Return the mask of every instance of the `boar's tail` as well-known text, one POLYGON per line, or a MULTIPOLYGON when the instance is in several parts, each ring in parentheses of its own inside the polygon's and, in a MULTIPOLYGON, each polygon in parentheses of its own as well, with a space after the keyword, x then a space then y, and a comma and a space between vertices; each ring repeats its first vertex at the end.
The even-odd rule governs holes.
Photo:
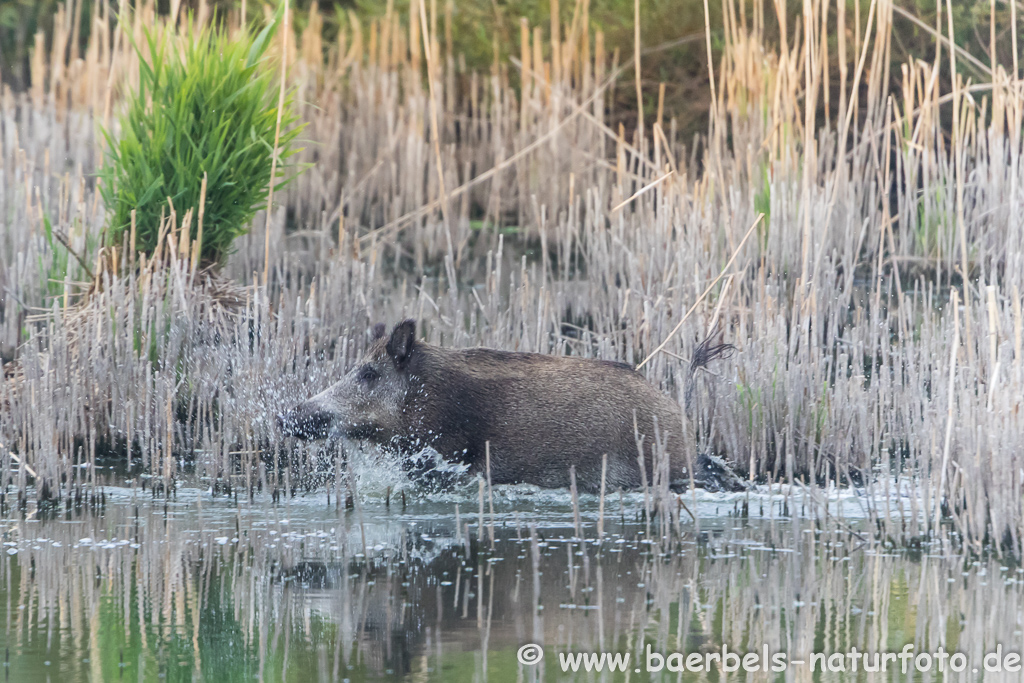
POLYGON ((717 325, 708 334, 706 338, 697 345, 693 352, 686 379, 684 391, 685 407, 688 414, 693 414, 696 383, 696 376, 699 370, 708 366, 711 362, 721 359, 726 359, 730 357, 735 349, 733 345, 722 341, 722 334, 717 325))
POLYGON ((722 335, 717 326, 710 331, 708 335, 694 350, 690 364, 690 375, 695 374, 697 370, 708 365, 715 360, 730 357, 735 348, 732 344, 721 341, 722 335))

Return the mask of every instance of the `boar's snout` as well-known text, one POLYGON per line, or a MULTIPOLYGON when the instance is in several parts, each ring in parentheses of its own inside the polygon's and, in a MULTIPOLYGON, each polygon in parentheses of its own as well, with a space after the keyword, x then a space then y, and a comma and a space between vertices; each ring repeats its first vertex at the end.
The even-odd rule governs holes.
POLYGON ((326 438, 329 434, 333 419, 330 413, 308 404, 303 404, 292 410, 278 415, 277 420, 282 434, 286 436, 293 436, 305 440, 326 438))

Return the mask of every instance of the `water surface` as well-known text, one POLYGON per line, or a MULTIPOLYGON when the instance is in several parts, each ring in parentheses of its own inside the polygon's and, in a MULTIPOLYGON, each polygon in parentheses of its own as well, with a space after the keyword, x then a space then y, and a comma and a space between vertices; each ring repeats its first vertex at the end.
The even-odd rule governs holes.
MULTIPOLYGON (((132 486, 100 489, 104 505, 56 512, 13 511, 0 521, 0 641, 6 681, 427 681, 634 680, 943 680, 939 673, 810 672, 793 664, 784 672, 648 672, 646 653, 764 652, 783 653, 791 660, 806 659, 811 652, 898 651, 910 642, 917 652, 962 651, 973 666, 944 680, 1017 680, 1014 674, 986 674, 981 663, 989 650, 1021 651, 1022 571, 993 557, 972 561, 924 544, 919 552, 892 551, 875 543, 859 519, 868 502, 861 491, 833 492, 829 526, 814 522, 815 502, 790 491, 685 496, 677 520, 658 515, 647 521, 644 495, 608 496, 599 539, 599 500, 582 496, 578 524, 568 492, 499 486, 485 500, 482 520, 477 486, 446 495, 366 491, 349 510, 323 493, 274 501, 268 494, 246 501, 185 486, 167 501, 132 486), (630 672, 562 673, 559 653, 631 653, 630 672), (530 642, 544 649, 540 664, 519 664, 517 652, 530 642)), ((894 494, 893 508, 907 508, 894 494)))

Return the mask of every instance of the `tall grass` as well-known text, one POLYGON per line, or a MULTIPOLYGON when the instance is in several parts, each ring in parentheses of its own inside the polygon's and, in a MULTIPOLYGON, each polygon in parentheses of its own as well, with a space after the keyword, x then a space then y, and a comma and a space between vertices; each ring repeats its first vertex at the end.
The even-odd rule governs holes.
MULTIPOLYGON (((605 52, 603 34, 588 27, 583 0, 570 23, 522 25, 516 60, 496 61, 489 73, 470 72, 444 49, 444 15, 392 12, 368 25, 353 22, 325 46, 315 11, 289 46, 290 81, 311 145, 294 157, 311 168, 282 193, 269 223, 269 287, 256 286, 268 237, 261 231, 240 237, 223 271, 247 288, 228 332, 206 334, 212 299, 189 285, 185 268, 165 259, 141 282, 99 269, 107 281, 88 325, 63 324, 76 290, 55 305, 35 282, 19 278, 20 264, 53 257, 40 235, 39 206, 66 195, 74 200, 55 226, 101 231, 97 196, 85 176, 96 148, 73 132, 91 130, 107 89, 138 78, 137 56, 109 37, 88 48, 104 58, 72 66, 38 60, 40 92, 5 96, 5 135, 0 196, 7 228, 0 243, 0 279, 8 292, 0 334, 12 341, 28 321, 28 344, 20 351, 21 380, 5 384, 0 438, 41 474, 87 483, 89 470, 75 467, 108 443, 120 458, 132 443, 137 466, 172 479, 181 462, 210 479, 294 490, 319 454, 281 442, 272 426, 274 413, 325 386, 355 361, 374 322, 414 315, 430 341, 639 362, 668 338, 665 348, 641 369, 651 382, 673 393, 696 341, 718 323, 739 352, 711 376, 716 402, 704 401, 703 428, 689 432, 766 486, 806 487, 822 501, 825 482, 859 486, 881 542, 905 544, 933 535, 976 550, 987 544, 1020 555, 1024 521, 1021 403, 1024 392, 1021 292, 1024 269, 1021 181, 1022 90, 1018 63, 997 65, 982 82, 964 80, 945 46, 958 28, 945 22, 931 49, 890 78, 894 6, 886 0, 869 3, 868 20, 811 2, 799 17, 726 1, 723 58, 715 64, 708 135, 682 138, 682 125, 657 107, 645 114, 644 136, 611 127, 611 88, 629 66, 605 52), (43 169, 48 148, 70 149, 86 170, 63 181, 43 169), (121 314, 164 326, 143 355, 121 314), (735 254, 734 263, 673 337, 668 334, 735 254), (758 212, 771 214, 742 249, 736 249, 758 212)), ((154 10, 145 4, 125 26, 139 36, 154 10)), ((22 488, 28 480, 8 457, 4 475, 22 488)))
MULTIPOLYGON (((270 185, 286 174, 283 167, 271 178, 272 161, 278 145, 280 159, 287 160, 295 151, 290 147, 299 133, 290 97, 283 102, 281 133, 276 139, 278 107, 272 69, 262 62, 280 18, 276 18, 253 39, 244 32, 234 38, 214 28, 191 28, 180 38, 165 31, 146 31, 144 45, 139 46, 139 89, 129 95, 116 138, 107 137, 107 157, 100 173, 103 198, 109 212, 111 244, 119 247, 136 222, 133 246, 151 254, 157 249, 162 216, 172 210, 182 214, 204 207, 201 260, 220 262, 230 251, 233 240, 246 231, 258 208, 266 203, 270 185)), ((191 240, 200 239, 199 215, 191 224, 191 240)))

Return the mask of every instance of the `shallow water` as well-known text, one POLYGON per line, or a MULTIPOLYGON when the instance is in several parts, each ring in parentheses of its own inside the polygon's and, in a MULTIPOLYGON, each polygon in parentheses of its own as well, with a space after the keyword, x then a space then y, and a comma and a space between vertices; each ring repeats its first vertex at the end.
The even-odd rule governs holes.
POLYGON ((568 492, 497 486, 481 517, 476 485, 445 495, 394 494, 362 490, 359 504, 347 511, 323 493, 273 502, 269 495, 239 501, 196 488, 182 488, 168 501, 133 487, 103 487, 104 505, 67 513, 14 512, 0 522, 0 644, 6 681, 255 681, 402 680, 416 681, 647 680, 1018 680, 1019 674, 984 672, 984 655, 1001 644, 1004 654, 1020 651, 1024 571, 991 558, 972 562, 927 546, 917 553, 887 551, 872 542, 857 514, 868 503, 859 491, 833 492, 832 516, 846 519, 826 533, 813 520, 814 501, 802 499, 799 491, 761 490, 749 495, 703 493, 684 498, 700 519, 699 527, 683 511, 678 528, 644 518, 644 495, 608 496, 598 540, 599 500, 582 496, 578 533, 568 492), (920 652, 961 651, 970 664, 964 672, 944 677, 935 670, 904 675, 896 662, 885 673, 809 672, 810 653, 898 652, 909 642, 920 652), (715 659, 709 672, 654 672, 660 655, 722 652, 723 645, 732 652, 786 655, 786 671, 724 673, 715 659), (582 653, 630 653, 628 672, 563 672, 559 655, 582 653), (519 648, 533 643, 544 648, 540 664, 520 664, 519 648))

